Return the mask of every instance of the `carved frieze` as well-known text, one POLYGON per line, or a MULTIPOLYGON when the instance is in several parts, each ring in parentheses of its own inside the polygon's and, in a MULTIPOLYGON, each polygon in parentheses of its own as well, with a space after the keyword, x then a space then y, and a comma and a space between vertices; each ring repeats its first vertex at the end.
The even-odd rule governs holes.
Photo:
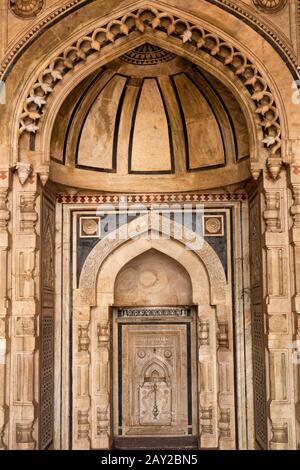
POLYGON ((158 308, 160 309, 152 308, 133 308, 131 309, 118 309, 118 317, 156 317, 166 317, 170 316, 181 317, 186 317, 190 315, 190 308, 158 308))

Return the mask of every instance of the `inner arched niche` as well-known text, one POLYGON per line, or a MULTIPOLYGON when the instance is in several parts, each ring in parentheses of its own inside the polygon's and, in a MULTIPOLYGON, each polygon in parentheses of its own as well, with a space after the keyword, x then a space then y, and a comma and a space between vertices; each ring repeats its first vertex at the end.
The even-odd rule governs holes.
POLYGON ((166 182, 168 190, 178 190, 212 189, 222 186, 226 179, 226 186, 246 181, 250 176, 249 154, 250 150, 249 135, 246 118, 235 96, 218 78, 187 60, 159 47, 146 43, 115 59, 85 79, 67 96, 58 113, 53 128, 51 142, 51 153, 52 179, 57 183, 84 189, 95 189, 119 192, 146 191, 161 191, 162 180, 166 182))
POLYGON ((179 263, 165 254, 154 249, 151 249, 129 261, 119 272, 116 278, 114 290, 114 302, 116 306, 181 306, 191 305, 193 301, 192 285, 190 277, 184 267, 179 263))

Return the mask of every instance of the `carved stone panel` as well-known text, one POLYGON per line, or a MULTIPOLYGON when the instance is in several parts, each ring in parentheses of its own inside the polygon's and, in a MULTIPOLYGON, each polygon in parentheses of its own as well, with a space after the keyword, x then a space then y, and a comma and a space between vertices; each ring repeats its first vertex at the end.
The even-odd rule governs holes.
POLYGON ((192 379, 190 365, 191 348, 190 343, 190 323, 174 324, 128 324, 118 324, 119 349, 118 364, 118 420, 117 427, 119 436, 186 436, 192 433, 192 414, 193 404, 191 400, 192 379))

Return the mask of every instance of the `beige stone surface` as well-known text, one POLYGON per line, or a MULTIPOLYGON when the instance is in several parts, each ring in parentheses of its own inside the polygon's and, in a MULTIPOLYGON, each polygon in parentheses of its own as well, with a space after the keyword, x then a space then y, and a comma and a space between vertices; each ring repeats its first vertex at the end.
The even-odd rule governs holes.
POLYGON ((193 416, 190 425, 196 448, 295 450, 300 446, 299 403, 300 276, 300 102, 295 80, 299 80, 299 10, 295 1, 276 0, 278 11, 272 12, 266 0, 211 0, 129 1, 36 1, 26 11, 22 0, 15 2, 0 0, 0 78, 0 133, 0 449, 32 450, 48 448, 107 449, 115 438, 118 403, 118 374, 123 373, 124 426, 126 433, 149 435, 144 427, 156 423, 150 435, 185 438, 188 417, 186 406, 188 381, 183 377, 187 367, 186 324, 191 325, 191 357, 193 416), (176 204, 178 210, 203 204, 207 217, 205 242, 193 250, 188 249, 194 236, 190 228, 178 239, 182 224, 172 220, 169 234, 156 210, 157 203, 176 204), (93 238, 93 229, 106 211, 119 217, 124 214, 124 200, 135 209, 137 203, 147 209, 112 232, 116 237, 93 238), (116 356, 119 325, 125 330, 121 364, 116 356), (118 314, 127 307, 134 317, 133 326, 118 314), (80 217, 95 221, 78 233, 80 217), (124 230, 144 235, 120 237, 124 230), (143 315, 151 318, 155 325, 146 325, 143 315))

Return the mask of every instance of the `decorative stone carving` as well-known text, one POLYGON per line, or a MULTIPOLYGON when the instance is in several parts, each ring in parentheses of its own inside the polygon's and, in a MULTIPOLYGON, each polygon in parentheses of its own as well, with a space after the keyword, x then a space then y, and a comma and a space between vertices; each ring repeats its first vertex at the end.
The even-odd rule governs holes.
POLYGON ((228 322, 226 321, 222 322, 218 322, 219 332, 218 330, 217 337, 219 348, 224 349, 228 349, 229 347, 229 335, 228 322))
POLYGON ((175 59, 176 55, 157 46, 149 44, 145 44, 125 54, 119 58, 123 61, 134 65, 153 65, 165 62, 168 62, 175 59))
POLYGON ((0 233, 4 233, 6 232, 8 223, 10 216, 7 206, 7 200, 8 190, 6 189, 0 189, 0 233))
POLYGON ((78 328, 78 351, 81 352, 87 352, 89 349, 90 342, 89 335, 89 325, 83 326, 84 325, 79 325, 78 328))
MULTIPOLYGON (((237 193, 202 193, 198 192, 188 193, 175 193, 165 194, 161 193, 155 194, 135 194, 126 196, 126 200, 128 204, 135 203, 149 204, 154 203, 191 203, 192 200, 195 203, 199 202, 202 203, 215 202, 246 201, 248 197, 244 191, 237 193)), ((58 194, 57 198, 59 203, 85 204, 86 203, 109 204, 118 204, 125 202, 121 199, 125 197, 117 193, 100 195, 96 194, 92 196, 84 194, 76 195, 79 190, 67 190, 67 194, 58 194)))
POLYGON ((118 317, 156 317, 171 317, 169 316, 185 317, 190 315, 190 308, 158 308, 160 309, 152 308, 140 308, 142 309, 134 308, 129 309, 118 309, 118 317))
POLYGON ((230 430, 230 409, 221 409, 220 412, 219 426, 220 438, 230 438, 231 433, 230 430))
POLYGON ((109 409, 108 405, 103 407, 98 407, 97 410, 97 436, 108 436, 109 426, 109 409))
MULTIPOLYGON (((82 303, 93 304, 94 302, 97 275, 102 264, 107 255, 126 242, 122 236, 120 237, 119 232, 122 228, 113 236, 107 237, 100 241, 90 253, 86 259, 81 273, 79 285, 81 293, 82 303)), ((212 287, 213 302, 218 303, 223 301, 225 297, 225 287, 227 283, 224 270, 220 260, 216 253, 206 241, 202 237, 200 250, 195 249, 194 252, 203 262, 206 266, 212 287)), ((175 233, 182 233, 182 226, 175 222, 171 221, 170 226, 166 228, 165 224, 161 223, 161 217, 157 214, 152 214, 149 221, 148 213, 146 215, 139 217, 128 224, 127 229, 127 233, 138 233, 141 235, 147 232, 153 228, 161 227, 162 234, 166 233, 168 237, 173 238, 175 233)), ((186 228, 182 242, 186 246, 190 246, 190 240, 194 238, 194 233, 186 228)))
POLYGON ((36 443, 34 439, 32 434, 33 432, 33 423, 31 422, 24 422, 22 423, 17 423, 16 426, 16 442, 19 450, 34 450, 36 446, 36 443))
POLYGON ((287 2, 287 0, 252 0, 255 7, 265 13, 276 13, 283 9, 285 6, 287 2))
POLYGON ((80 237, 83 238, 95 238, 99 236, 99 228, 100 218, 98 217, 81 217, 80 220, 80 237))
POLYGON ((15 164, 15 168, 18 173, 19 179, 21 184, 24 185, 28 179, 32 172, 32 168, 31 164, 27 164, 19 162, 15 164))
POLYGON ((37 195, 36 193, 30 193, 32 192, 25 193, 25 192, 20 195, 19 203, 20 215, 20 231, 27 233, 34 233, 35 226, 38 220, 38 216, 35 210, 35 203, 37 195))
POLYGON ((200 347, 201 346, 208 346, 209 344, 209 321, 205 321, 199 320, 198 337, 200 347))
POLYGON ((271 441, 270 442, 270 448, 276 450, 285 449, 287 444, 288 444, 288 424, 285 422, 277 422, 279 423, 272 422, 272 425, 271 429, 273 436, 271 441))
POLYGON ((109 345, 109 323, 105 323, 107 324, 98 324, 97 328, 98 346, 99 347, 108 347, 109 345))
POLYGON ((224 235, 224 227, 223 216, 206 216, 205 214, 204 219, 205 236, 209 236, 220 237, 224 235))
POLYGON ((276 101, 266 79, 249 57, 227 41, 198 24, 194 24, 165 11, 161 11, 153 7, 148 7, 125 15, 107 23, 86 34, 64 50, 40 73, 39 77, 32 87, 25 101, 21 116, 19 129, 20 135, 25 132, 36 133, 39 128, 39 122, 42 117, 44 108, 50 95, 59 81, 80 62, 93 53, 98 53, 109 44, 114 43, 117 37, 127 36, 133 32, 142 33, 157 30, 169 36, 174 37, 184 43, 188 43, 212 56, 230 69, 247 89, 250 93, 251 100, 255 103, 256 113, 260 118, 263 135, 263 142, 269 151, 270 157, 277 157, 276 163, 272 160, 270 169, 273 177, 277 177, 281 164, 280 152, 281 144, 281 128, 276 101))
POLYGON ((35 331, 35 325, 34 318, 32 317, 17 317, 15 321, 15 335, 18 337, 23 337, 30 336, 34 335, 35 331))
POLYGON ((291 213, 293 218, 293 222, 294 222, 293 228, 298 229, 300 229, 300 186, 294 186, 293 189, 293 193, 294 203, 291 209, 291 213))
MULTIPOLYGON (((249 13, 248 9, 244 9, 239 2, 238 4, 229 0, 208 0, 222 8, 222 4, 225 4, 226 10, 230 11, 233 15, 237 15, 244 20, 248 20, 251 19, 251 21, 259 32, 265 34, 269 39, 271 44, 281 45, 282 51, 287 62, 296 69, 298 63, 297 60, 297 56, 290 47, 284 40, 284 38, 277 29, 275 32, 270 26, 268 22, 261 17, 257 17, 249 13)), ((72 0, 72 1, 59 6, 59 8, 51 11, 49 15, 43 18, 41 22, 35 24, 33 29, 29 30, 27 34, 20 39, 16 44, 14 48, 10 50, 8 54, 3 61, 0 70, 0 78, 3 79, 6 75, 12 61, 16 61, 16 55, 22 51, 29 41, 31 41, 39 35, 41 35, 44 30, 50 28, 52 23, 57 21, 59 17, 77 9, 79 4, 83 3, 87 0, 72 0)))
POLYGON ((39 167, 38 172, 42 185, 45 186, 49 178, 50 173, 50 169, 48 165, 44 165, 39 167))
POLYGON ((270 334, 288 334, 289 330, 288 319, 288 315, 286 314, 278 314, 274 315, 269 315, 268 320, 268 329, 270 334))
POLYGON ((89 410, 78 410, 78 440, 85 439, 89 438, 89 427, 90 429, 89 420, 89 410))
POLYGON ((281 197, 280 192, 274 192, 266 191, 266 209, 264 212, 264 217, 266 224, 266 230, 269 232, 279 232, 281 229, 281 219, 280 214, 281 216, 280 207, 281 197))
POLYGON ((32 18, 38 15, 38 14, 41 10, 43 7, 44 1, 42 0, 10 0, 10 8, 13 13, 17 16, 24 19, 32 18))
POLYGON ((213 416, 213 410, 212 406, 205 406, 200 408, 200 414, 201 432, 205 434, 213 434, 213 420, 212 422, 213 416))

